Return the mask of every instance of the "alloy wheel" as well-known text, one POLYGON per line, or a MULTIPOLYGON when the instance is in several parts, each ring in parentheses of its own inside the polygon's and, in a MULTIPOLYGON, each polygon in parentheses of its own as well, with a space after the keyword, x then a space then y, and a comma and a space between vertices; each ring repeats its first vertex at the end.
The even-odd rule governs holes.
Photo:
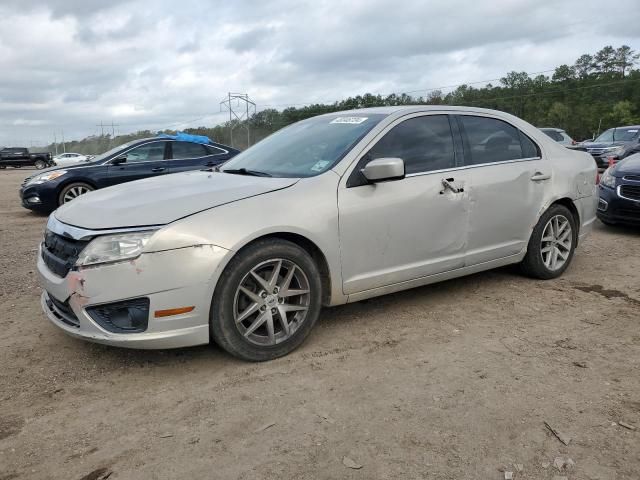
POLYGON ((552 271, 558 270, 562 268, 570 256, 573 240, 573 236, 571 224, 567 218, 563 215, 556 215, 547 222, 543 231, 540 250, 543 262, 546 268, 552 271))
POLYGON ((76 198, 81 195, 82 195, 91 191, 89 187, 82 185, 78 185, 72 187, 66 191, 63 197, 63 203, 66 203, 76 198))
POLYGON ((284 342, 292 336, 306 320, 310 304, 310 290, 308 278, 304 271, 292 261, 280 258, 276 258, 259 263, 244 276, 236 290, 233 308, 234 320, 236 327, 243 337, 251 343, 262 346, 271 346, 284 342))

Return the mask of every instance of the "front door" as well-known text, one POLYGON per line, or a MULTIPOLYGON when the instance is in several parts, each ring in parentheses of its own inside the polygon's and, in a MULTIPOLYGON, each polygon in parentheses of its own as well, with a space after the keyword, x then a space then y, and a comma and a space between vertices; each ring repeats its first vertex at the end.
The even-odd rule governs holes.
POLYGON ((461 149, 455 148, 449 117, 445 115, 416 115, 397 122, 382 133, 377 142, 360 160, 354 170, 339 184, 338 199, 343 286, 344 294, 352 294, 433 275, 463 267, 464 262, 469 206, 468 188, 469 180, 467 171, 455 169, 462 160, 461 149), (406 178, 382 183, 366 184, 359 170, 370 160, 387 157, 403 158, 406 178))
POLYGON ((473 115, 459 115, 458 120, 465 148, 465 163, 468 167, 473 187, 470 193, 471 209, 467 255, 467 266, 474 265, 518 254, 527 246, 530 235, 544 204, 545 192, 551 180, 551 170, 548 160, 542 158, 540 149, 529 137, 512 125, 496 118, 473 115))
POLYGON ((110 164, 108 174, 108 185, 114 185, 135 180, 157 176, 169 173, 168 163, 166 159, 166 141, 154 141, 134 148, 130 150, 120 157, 125 159, 124 163, 110 164))

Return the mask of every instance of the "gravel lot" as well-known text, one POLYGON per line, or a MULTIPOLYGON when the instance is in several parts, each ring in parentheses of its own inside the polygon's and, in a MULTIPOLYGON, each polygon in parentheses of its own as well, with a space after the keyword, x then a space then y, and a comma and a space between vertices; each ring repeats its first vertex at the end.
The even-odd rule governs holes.
POLYGON ((47 218, 23 210, 17 198, 18 187, 28 170, 0 170, 0 390, 0 479, 102 479, 173 479, 177 478, 242 479, 390 478, 425 479, 505 479, 504 470, 514 472, 514 479, 551 479, 557 474, 573 479, 640 479, 640 229, 609 228, 600 224, 578 251, 572 265, 561 279, 543 282, 523 278, 513 269, 503 269, 323 311, 318 327, 301 349, 284 358, 264 364, 242 363, 211 346, 169 351, 128 351, 73 340, 48 323, 40 309, 34 257, 47 218), (545 426, 546 422, 571 441, 566 446, 545 426), (562 473, 553 464, 558 456, 568 458, 562 473), (636 431, 621 426, 619 422, 639 427, 636 431))

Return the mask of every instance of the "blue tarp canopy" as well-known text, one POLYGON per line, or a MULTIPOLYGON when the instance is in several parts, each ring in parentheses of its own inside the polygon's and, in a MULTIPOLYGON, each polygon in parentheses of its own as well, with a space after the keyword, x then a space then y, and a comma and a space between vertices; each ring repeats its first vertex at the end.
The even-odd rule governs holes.
POLYGON ((201 144, 207 144, 212 143, 210 139, 206 136, 188 134, 183 132, 179 132, 175 135, 171 135, 163 133, 159 133, 157 137, 166 138, 170 138, 178 141, 182 141, 201 144))

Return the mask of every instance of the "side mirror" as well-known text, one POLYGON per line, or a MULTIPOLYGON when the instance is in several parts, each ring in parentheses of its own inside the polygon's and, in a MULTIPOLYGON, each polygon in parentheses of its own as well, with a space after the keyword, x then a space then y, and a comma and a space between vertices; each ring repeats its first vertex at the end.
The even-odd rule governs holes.
POLYGON ((112 160, 112 164, 115 165, 119 165, 127 162, 127 157, 125 156, 122 157, 119 157, 112 160))
POLYGON ((379 158, 371 161, 365 165, 361 172, 366 179, 371 183, 403 179, 405 176, 405 168, 404 161, 400 158, 379 158))

